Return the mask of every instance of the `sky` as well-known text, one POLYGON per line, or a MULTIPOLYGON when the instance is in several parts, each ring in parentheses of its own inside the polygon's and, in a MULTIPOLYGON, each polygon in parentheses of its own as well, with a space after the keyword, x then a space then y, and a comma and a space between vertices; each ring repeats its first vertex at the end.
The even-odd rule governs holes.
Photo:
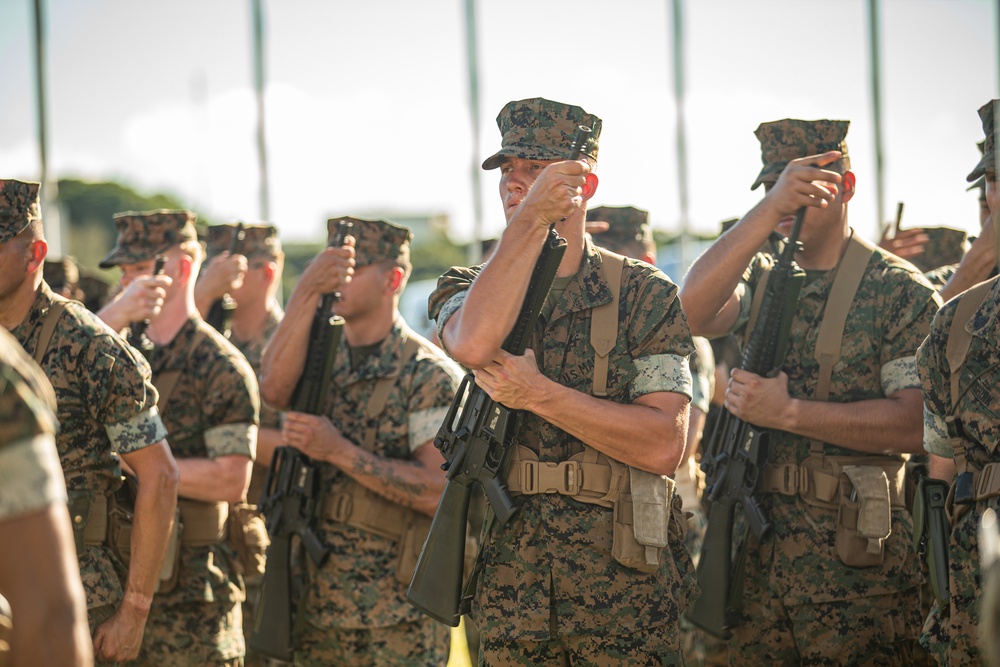
MULTIPOLYGON (((446 214, 455 240, 469 240, 474 233, 473 178, 481 179, 483 236, 497 235, 504 227, 495 173, 477 166, 500 146, 495 114, 510 100, 540 96, 581 106, 603 119, 598 170, 600 185, 591 205, 631 205, 648 210, 654 228, 675 233, 682 226, 669 0, 476 0, 480 141, 474 148, 469 96, 464 0, 266 0, 266 98, 272 220, 286 240, 317 241, 325 237, 325 219, 338 215, 446 214)), ((253 85, 250 0, 45 0, 48 24, 49 167, 52 177, 121 181, 145 193, 166 192, 217 220, 260 221, 253 85)), ((745 214, 763 194, 749 189, 760 168, 760 150, 753 132, 760 123, 787 117, 851 120, 847 141, 859 187, 850 207, 851 225, 871 238, 877 235, 875 120, 872 105, 867 0, 683 0, 685 109, 690 229, 711 234, 723 220, 745 214)), ((966 191, 965 175, 977 164, 982 128, 975 110, 998 94, 998 0, 880 0, 885 219, 904 201, 903 227, 950 226, 973 231, 978 224, 976 194, 966 191)), ((37 180, 40 169, 34 83, 32 0, 0 0, 0 176, 37 180)))

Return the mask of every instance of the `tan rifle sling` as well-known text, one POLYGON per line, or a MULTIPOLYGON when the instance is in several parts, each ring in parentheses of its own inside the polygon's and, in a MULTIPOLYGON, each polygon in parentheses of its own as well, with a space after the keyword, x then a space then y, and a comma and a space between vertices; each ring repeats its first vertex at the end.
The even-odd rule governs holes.
POLYGON ((951 411, 945 420, 949 427, 949 443, 954 450, 957 473, 961 474, 969 470, 961 437, 952 436, 953 426, 956 416, 957 407, 962 393, 959 386, 961 374, 973 337, 966 327, 982 305, 998 278, 994 278, 980 283, 961 294, 954 315, 948 334, 946 349, 946 358, 950 372, 951 411))
POLYGON ((593 380, 593 395, 597 397, 607 397, 607 382, 610 352, 615 348, 618 332, 620 296, 622 275, 625 257, 599 248, 604 276, 613 295, 610 302, 592 309, 591 318, 591 344, 595 352, 595 360, 593 380))
POLYGON ((157 374, 152 379, 152 384, 156 387, 159 394, 157 404, 158 411, 164 415, 169 402, 184 371, 190 364, 192 356, 207 335, 203 327, 209 326, 200 320, 196 325, 197 329, 189 347, 184 365, 178 369, 167 370, 157 374))
MULTIPOLYGON (((364 448, 369 451, 373 451, 377 429, 377 419, 385 409, 389 396, 398 379, 398 375, 383 376, 377 380, 365 409, 365 414, 370 424, 375 424, 366 428, 364 448)), ((407 327, 402 327, 402 336, 404 343, 402 353, 401 368, 414 358, 419 348, 419 342, 408 335, 407 327)))
POLYGON ((45 317, 33 357, 34 361, 40 366, 51 342, 55 327, 66 309, 66 301, 53 301, 45 317))

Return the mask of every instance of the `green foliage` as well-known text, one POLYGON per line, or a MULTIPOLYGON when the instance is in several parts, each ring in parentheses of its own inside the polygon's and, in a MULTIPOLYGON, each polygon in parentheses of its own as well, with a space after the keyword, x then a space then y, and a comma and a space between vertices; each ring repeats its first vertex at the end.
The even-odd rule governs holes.
MULTIPOLYGON (((144 195, 127 186, 114 182, 89 182, 72 179, 59 180, 59 199, 66 229, 64 242, 67 254, 74 256, 82 268, 95 270, 98 263, 114 245, 117 234, 113 220, 114 214, 126 211, 138 211, 165 208, 176 209, 187 208, 181 201, 171 195, 161 194, 144 195)), ((117 281, 117 272, 111 271, 104 274, 111 280, 117 281)), ((199 216, 199 224, 209 224, 199 216)))

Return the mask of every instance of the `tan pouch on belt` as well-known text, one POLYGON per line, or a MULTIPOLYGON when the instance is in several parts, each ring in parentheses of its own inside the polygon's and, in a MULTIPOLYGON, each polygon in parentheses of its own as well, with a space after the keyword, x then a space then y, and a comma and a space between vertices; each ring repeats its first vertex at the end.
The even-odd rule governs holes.
POLYGON ((841 488, 835 544, 838 557, 844 564, 854 567, 873 567, 882 564, 884 556, 884 543, 891 531, 891 508, 888 481, 885 471, 881 467, 848 465, 842 468, 843 475, 841 488))
POLYGON ((618 562, 627 567, 648 573, 657 572, 660 566, 662 550, 668 545, 668 531, 674 487, 673 479, 629 467, 630 493, 622 495, 614 504, 614 529, 612 555, 618 562))

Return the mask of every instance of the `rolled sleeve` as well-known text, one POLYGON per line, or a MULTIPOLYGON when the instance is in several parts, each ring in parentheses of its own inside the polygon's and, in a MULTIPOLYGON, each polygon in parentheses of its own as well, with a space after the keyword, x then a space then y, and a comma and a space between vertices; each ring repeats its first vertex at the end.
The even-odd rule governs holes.
POLYGON ((923 412, 924 421, 923 442, 924 449, 931 454, 945 458, 954 458, 954 451, 950 445, 944 418, 931 412, 925 404, 923 412))
POLYGON ((105 425, 105 429, 114 451, 120 454, 129 453, 159 442, 167 437, 167 431, 155 406, 124 421, 105 425))
POLYGON ((246 456, 251 459, 255 458, 257 443, 258 427, 254 424, 236 423, 234 424, 224 424, 207 429, 204 435, 206 449, 210 458, 216 458, 228 455, 239 455, 246 456))
POLYGON ((659 392, 670 392, 683 394, 690 399, 692 395, 692 378, 687 357, 673 354, 659 354, 640 358, 636 360, 637 375, 633 382, 632 394, 633 398, 647 394, 659 392))
POLYGON ((411 452, 415 450, 435 437, 448 412, 449 407, 438 407, 430 409, 412 412, 408 416, 409 447, 411 452))
POLYGON ((902 389, 920 388, 921 383, 916 364, 915 356, 913 355, 892 360, 881 367, 881 386, 885 396, 891 396, 902 389))
POLYGON ((49 434, 40 434, 32 438, 20 440, 0 449, 0 520, 37 511, 46 507, 68 501, 63 474, 53 436, 49 434))
POLYGON ((458 309, 462 307, 467 296, 467 292, 463 291, 456 294, 446 301, 441 308, 437 316, 436 321, 438 340, 442 342, 442 349, 444 349, 443 344, 443 330, 448 320, 458 309))

